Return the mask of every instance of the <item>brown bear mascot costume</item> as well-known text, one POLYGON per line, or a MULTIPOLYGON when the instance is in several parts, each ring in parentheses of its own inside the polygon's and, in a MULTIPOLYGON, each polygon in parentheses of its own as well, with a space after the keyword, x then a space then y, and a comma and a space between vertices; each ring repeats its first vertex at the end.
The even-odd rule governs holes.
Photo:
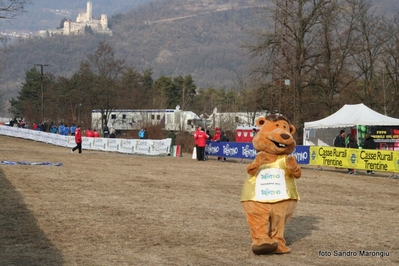
POLYGON ((296 186, 295 179, 301 177, 301 170, 296 161, 295 156, 287 156, 295 150, 296 143, 292 136, 297 130, 285 116, 273 114, 258 118, 256 124, 260 129, 253 140, 253 146, 257 151, 257 155, 254 161, 246 167, 248 175, 242 191, 241 200, 246 216, 249 227, 252 240, 252 252, 257 255, 290 253, 290 248, 286 247, 286 242, 284 238, 284 231, 286 222, 292 217, 299 198, 296 186))

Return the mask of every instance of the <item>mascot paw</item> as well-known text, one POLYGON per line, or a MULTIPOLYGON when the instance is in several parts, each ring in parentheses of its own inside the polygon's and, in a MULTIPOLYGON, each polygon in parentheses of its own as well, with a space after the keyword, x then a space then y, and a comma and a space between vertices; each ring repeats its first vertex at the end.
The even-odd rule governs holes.
POLYGON ((274 254, 283 254, 290 253, 291 249, 290 251, 290 248, 285 245, 286 244, 279 243, 277 248, 274 252, 274 254))
POLYGON ((293 172, 297 171, 298 167, 296 160, 297 159, 293 156, 287 156, 286 161, 286 165, 287 169, 288 169, 293 172))
POLYGON ((275 243, 268 244, 270 243, 265 243, 260 245, 254 244, 252 246, 252 250, 255 255, 265 255, 274 253, 278 247, 278 243, 276 241, 275 243))

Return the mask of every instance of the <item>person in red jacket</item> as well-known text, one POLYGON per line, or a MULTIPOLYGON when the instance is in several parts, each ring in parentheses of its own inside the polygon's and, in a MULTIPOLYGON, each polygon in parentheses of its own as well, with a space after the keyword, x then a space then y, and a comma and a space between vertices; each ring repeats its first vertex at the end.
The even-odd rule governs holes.
POLYGON ((198 143, 198 139, 197 137, 202 128, 199 126, 194 133, 194 141, 196 152, 196 157, 198 160, 199 156, 198 143))
POLYGON ((217 126, 215 129, 215 133, 214 137, 210 140, 213 141, 217 141, 215 142, 219 141, 221 134, 221 132, 219 128, 217 126))
MULTIPOLYGON (((215 129, 215 135, 212 139, 211 141, 218 142, 220 142, 221 134, 221 129, 217 127, 215 129)), ((217 161, 222 162, 223 160, 223 158, 221 157, 217 157, 217 161)))
POLYGON ((82 153, 82 138, 80 126, 79 124, 77 128, 76 127, 75 136, 75 141, 77 145, 71 150, 71 154, 72 153, 77 149, 79 149, 79 153, 82 153))
POLYGON ((98 138, 99 136, 99 134, 97 130, 95 128, 94 131, 92 133, 94 138, 98 138))
POLYGON ((205 153, 206 141, 208 138, 209 137, 202 128, 203 127, 199 127, 199 131, 197 132, 196 130, 195 135, 195 139, 197 147, 197 160, 200 161, 205 161, 205 153))
POLYGON ((93 137, 93 131, 92 133, 91 128, 88 128, 88 129, 85 134, 86 137, 93 137))

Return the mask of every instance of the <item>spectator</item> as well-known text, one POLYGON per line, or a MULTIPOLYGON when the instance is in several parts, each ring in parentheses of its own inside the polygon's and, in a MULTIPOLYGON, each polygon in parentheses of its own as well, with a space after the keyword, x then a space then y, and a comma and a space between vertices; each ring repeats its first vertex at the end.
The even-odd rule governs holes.
POLYGON ((93 132, 93 137, 95 138, 99 138, 99 134, 97 130, 95 128, 93 132))
MULTIPOLYGON (((212 141, 216 142, 220 142, 221 133, 221 129, 217 127, 215 129, 215 135, 212 139, 212 141)), ((217 157, 217 161, 220 161, 218 162, 222 161, 222 157, 217 157)))
POLYGON ((144 139, 145 137, 145 132, 143 128, 139 130, 141 131, 138 132, 138 135, 139 139, 144 139))
POLYGON ((57 126, 53 124, 53 125, 50 126, 50 132, 55 134, 56 132, 57 134, 57 126))
POLYGON ((69 136, 70 130, 68 126, 67 125, 66 123, 64 126, 64 127, 63 131, 64 129, 63 134, 65 136, 69 136))
POLYGON ((64 133, 64 125, 61 123, 58 128, 58 133, 61 135, 65 134, 64 133))
POLYGON ((112 125, 110 128, 110 133, 109 138, 116 138, 116 133, 112 125))
POLYGON ((77 128, 76 127, 73 123, 70 129, 71 135, 74 136, 77 128))
POLYGON ((80 126, 79 124, 75 132, 75 141, 76 145, 71 151, 72 154, 76 149, 79 149, 79 153, 82 153, 82 139, 80 126))
MULTIPOLYGON (((369 134, 370 133, 366 134, 365 139, 363 143, 363 144, 362 148, 365 149, 376 149, 376 144, 373 137, 369 134)), ((367 170, 367 174, 374 174, 374 171, 370 170, 367 170)))
POLYGON ((110 135, 113 134, 116 136, 116 132, 114 128, 113 127, 112 125, 110 128, 110 135))
MULTIPOLYGON (((221 133, 220 138, 218 142, 228 142, 229 140, 227 136, 226 136, 224 131, 222 130, 220 130, 221 133)), ((218 157, 218 161, 222 162, 226 162, 226 157, 218 157)))
POLYGON ((208 138, 209 137, 202 128, 203 127, 199 127, 200 131, 196 132, 195 139, 197 143, 197 160, 200 161, 205 161, 205 153, 206 141, 208 138))
POLYGON ((38 128, 38 124, 37 126, 36 122, 33 122, 32 130, 33 128, 33 130, 37 130, 38 128))
POLYGON ((346 145, 345 144, 345 130, 340 130, 340 132, 338 136, 337 135, 335 139, 334 140, 334 146, 337 147, 343 147, 343 149, 346 145))
POLYGON ((42 126, 42 131, 47 132, 48 127, 46 122, 44 122, 42 126))
MULTIPOLYGON (((209 130, 206 130, 206 134, 208 135, 208 139, 206 140, 211 141, 213 137, 212 135, 211 135, 209 130)), ((205 152, 205 160, 208 160, 208 156, 205 152)))
POLYGON ((93 132, 92 132, 90 127, 89 127, 85 134, 86 137, 93 137, 93 132))
MULTIPOLYGON (((26 128, 26 122, 24 118, 23 117, 17 125, 15 125, 15 123, 14 121, 14 126, 15 126, 22 128, 26 128)), ((14 120, 16 121, 18 120, 14 120)))
POLYGON ((168 138, 172 139, 171 140, 171 146, 172 148, 175 144, 176 139, 176 135, 173 130, 171 130, 168 135, 168 138))
POLYGON ((219 128, 217 126, 215 129, 215 134, 211 140, 211 141, 215 141, 215 142, 219 141, 221 133, 219 128))
MULTIPOLYGON (((348 134, 348 143, 346 144, 346 148, 358 149, 358 145, 353 135, 352 134, 348 134)), ((355 174, 354 169, 348 169, 348 174, 355 174)))
POLYGON ((109 136, 109 129, 107 125, 105 125, 103 129, 104 138, 108 138, 109 136))
POLYGON ((199 156, 200 157, 199 153, 198 144, 198 136, 200 131, 202 130, 201 126, 199 126, 194 133, 194 141, 196 152, 196 156, 198 161, 199 156))
POLYGON ((209 140, 211 141, 213 137, 210 133, 210 131, 208 130, 206 130, 206 134, 209 136, 208 139, 209 140))
POLYGON ((146 128, 144 128, 144 139, 148 139, 148 132, 146 128))

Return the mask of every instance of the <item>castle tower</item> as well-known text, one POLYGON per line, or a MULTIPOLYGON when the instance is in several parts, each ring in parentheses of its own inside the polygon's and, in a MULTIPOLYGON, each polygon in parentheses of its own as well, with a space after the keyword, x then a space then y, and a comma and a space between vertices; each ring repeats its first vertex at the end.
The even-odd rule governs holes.
POLYGON ((65 22, 64 20, 64 25, 63 32, 65 35, 69 35, 71 32, 71 22, 67 20, 65 22))
POLYGON ((87 21, 91 21, 92 19, 92 3, 93 2, 89 1, 87 3, 87 10, 86 17, 87 21))
POLYGON ((103 30, 107 30, 108 28, 108 19, 106 14, 102 14, 101 17, 101 25, 103 30))

